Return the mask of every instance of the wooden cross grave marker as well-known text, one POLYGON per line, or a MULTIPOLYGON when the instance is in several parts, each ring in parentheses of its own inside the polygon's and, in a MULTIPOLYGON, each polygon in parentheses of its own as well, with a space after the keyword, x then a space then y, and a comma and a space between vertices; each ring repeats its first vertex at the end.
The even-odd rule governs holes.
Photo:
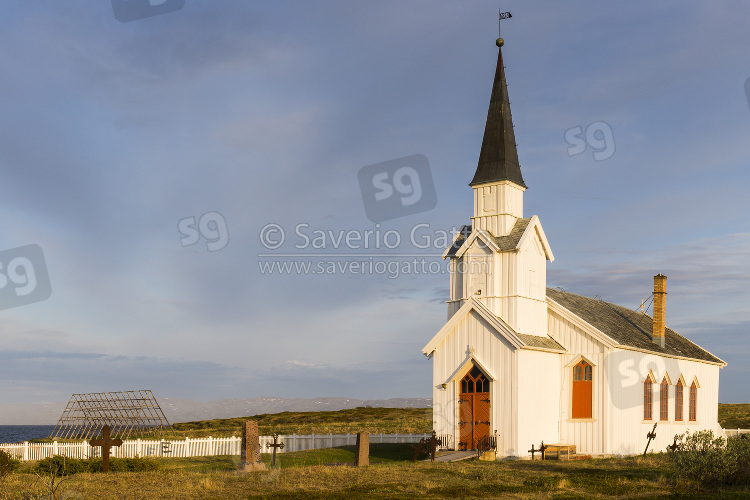
POLYGON ((645 457, 650 444, 653 439, 655 439, 656 435, 655 431, 658 423, 659 422, 655 422, 651 432, 647 433, 648 442, 644 451, 643 457, 645 457))
POLYGON ((122 445, 122 439, 110 439, 110 427, 106 424, 102 430, 102 439, 94 439, 89 442, 89 445, 93 447, 102 447, 103 468, 103 472, 108 472, 109 470, 110 447, 114 445, 118 447, 122 445))
POLYGON ((275 466, 277 449, 282 449, 285 447, 284 443, 278 443, 277 441, 279 436, 277 432, 273 434, 273 440, 274 438, 273 444, 271 443, 266 443, 266 447, 269 448, 273 448, 273 451, 272 466, 275 466))

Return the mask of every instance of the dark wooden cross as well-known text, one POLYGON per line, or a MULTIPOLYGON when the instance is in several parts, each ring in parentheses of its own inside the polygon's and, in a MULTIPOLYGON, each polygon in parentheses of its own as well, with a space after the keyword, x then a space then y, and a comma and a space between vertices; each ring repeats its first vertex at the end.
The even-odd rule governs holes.
POLYGON ((110 447, 114 445, 118 447, 122 445, 122 439, 110 439, 110 427, 106 424, 102 430, 102 439, 94 439, 89 442, 90 446, 95 447, 102 447, 103 468, 103 472, 108 472, 109 470, 110 447))
POLYGON ((277 441, 279 436, 278 433, 274 433, 273 436, 274 441, 273 444, 269 443, 265 444, 267 448, 273 448, 273 453, 272 466, 275 466, 277 449, 282 449, 285 447, 284 443, 278 443, 277 441))
POLYGON ((436 431, 433 430, 430 438, 429 439, 429 452, 432 463, 433 461, 434 463, 436 451, 439 440, 436 434, 436 431))
POLYGON ((532 457, 532 460, 534 460, 535 453, 537 453, 541 450, 535 449, 534 444, 532 444, 532 448, 527 452, 530 452, 532 457))
POLYGON ((539 452, 541 452, 541 460, 545 461, 546 457, 545 453, 548 446, 544 445, 543 440, 539 449, 539 452))
POLYGON ((412 460, 413 464, 415 462, 420 454, 426 452, 433 463, 435 459, 435 455, 438 443, 440 441, 436 434, 436 431, 433 430, 431 436, 428 438, 423 438, 417 443, 410 446, 415 450, 412 460))
POLYGON ((655 432, 658 422, 655 422, 651 432, 647 433, 648 441, 646 447, 644 451, 643 457, 645 457, 649 446, 652 440, 656 437, 656 433, 655 432))
POLYGON ((678 435, 675 435, 674 438, 673 444, 667 446, 667 451, 671 453, 675 452, 679 447, 679 446, 677 443, 678 435))

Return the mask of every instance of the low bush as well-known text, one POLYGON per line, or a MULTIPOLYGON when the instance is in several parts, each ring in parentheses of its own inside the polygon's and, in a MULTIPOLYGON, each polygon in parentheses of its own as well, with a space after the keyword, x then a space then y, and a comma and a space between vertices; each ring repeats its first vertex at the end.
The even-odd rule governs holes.
POLYGON ((725 485, 746 484, 750 483, 750 439, 738 438, 731 438, 727 440, 721 437, 714 437, 713 432, 708 430, 691 433, 687 432, 678 437, 678 447, 673 456, 675 468, 677 475, 687 479, 692 479, 704 484, 721 484, 725 485))
POLYGON ((0 480, 6 476, 11 473, 15 472, 20 466, 21 462, 12 455, 4 451, 0 450, 0 480))
MULTIPOLYGON (((46 458, 40 461, 34 469, 37 473, 47 474, 68 475, 87 472, 94 473, 103 471, 103 462, 101 458, 79 459, 71 458, 58 455, 46 458)), ((145 472, 158 470, 159 466, 157 462, 144 458, 110 458, 109 470, 112 472, 145 472)))
MULTIPOLYGON (((158 470, 159 464, 155 461, 144 458, 110 458, 109 470, 112 472, 148 472, 158 470)), ((93 458, 88 460, 88 472, 103 472, 103 462, 101 458, 93 458)))

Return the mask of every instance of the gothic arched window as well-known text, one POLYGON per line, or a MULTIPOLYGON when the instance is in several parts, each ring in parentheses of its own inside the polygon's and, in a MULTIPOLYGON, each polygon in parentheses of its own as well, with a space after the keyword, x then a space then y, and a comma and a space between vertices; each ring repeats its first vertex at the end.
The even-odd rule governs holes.
POLYGON ((571 417, 575 419, 580 418, 592 418, 593 373, 592 366, 584 360, 582 360, 573 367, 572 407, 571 417))
POLYGON ((665 376, 660 385, 660 420, 664 421, 668 420, 668 382, 665 376))

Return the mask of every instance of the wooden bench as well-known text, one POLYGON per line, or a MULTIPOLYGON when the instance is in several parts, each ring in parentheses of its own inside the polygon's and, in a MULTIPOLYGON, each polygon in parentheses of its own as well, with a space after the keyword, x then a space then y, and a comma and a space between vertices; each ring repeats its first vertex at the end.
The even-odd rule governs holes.
POLYGON ((545 450, 545 460, 567 460, 574 459, 576 454, 576 445, 562 444, 558 443, 556 444, 547 444, 545 450))

